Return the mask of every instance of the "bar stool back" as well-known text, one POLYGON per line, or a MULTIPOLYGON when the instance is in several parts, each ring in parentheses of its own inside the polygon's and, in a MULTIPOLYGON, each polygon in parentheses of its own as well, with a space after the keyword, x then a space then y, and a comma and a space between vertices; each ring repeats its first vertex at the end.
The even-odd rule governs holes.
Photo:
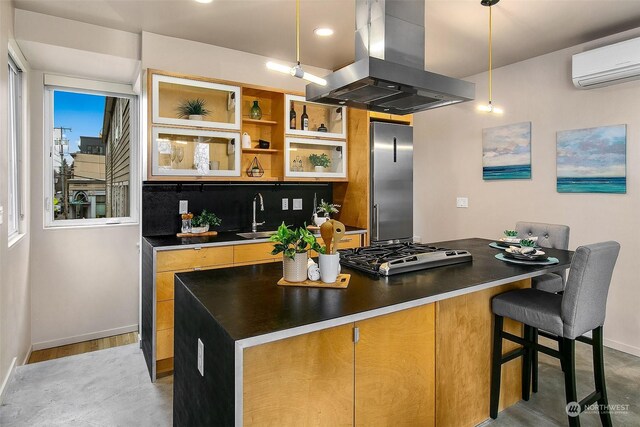
POLYGON ((610 414, 606 408, 608 404, 605 380, 603 353, 602 330, 606 314, 606 301, 613 271, 620 249, 619 243, 611 241, 578 247, 575 253, 563 296, 535 289, 520 289, 501 294, 493 298, 494 328, 491 383, 490 417, 497 418, 500 389, 501 364, 520 356, 523 356, 522 383, 522 394, 524 401, 530 397, 532 353, 536 350, 560 359, 564 373, 568 418, 570 426, 580 426, 579 415, 588 405, 598 402, 601 421, 604 426, 611 426, 610 414), (585 341, 592 345, 595 386, 595 391, 578 402, 575 373, 575 340, 585 341), (504 316, 524 323, 524 337, 520 338, 502 330, 504 316), (558 351, 537 343, 534 338, 540 328, 554 335, 559 344, 558 351), (502 356, 502 338, 518 343, 521 347, 502 356), (592 339, 581 336, 592 330, 592 339))

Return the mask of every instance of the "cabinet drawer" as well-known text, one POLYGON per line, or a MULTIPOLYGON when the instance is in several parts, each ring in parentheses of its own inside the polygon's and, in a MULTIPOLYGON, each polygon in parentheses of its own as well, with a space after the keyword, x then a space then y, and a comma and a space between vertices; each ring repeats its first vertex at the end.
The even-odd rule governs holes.
POLYGON ((282 254, 275 255, 271 255, 271 251, 273 250, 273 243, 262 243, 238 245, 234 246, 233 262, 236 264, 248 263, 262 261, 267 261, 282 260, 282 254))
POLYGON ((233 264, 233 247, 229 246, 221 247, 195 248, 164 251, 157 252, 156 272, 175 270, 188 269, 229 264, 233 264))
POLYGON ((156 330, 173 329, 174 325, 174 300, 159 301, 156 306, 156 330))
POLYGON ((156 359, 159 360, 174 357, 174 329, 172 328, 156 332, 156 359))
POLYGON ((228 267, 232 265, 231 263, 227 264, 223 264, 214 266, 198 267, 187 269, 183 269, 175 271, 167 271, 156 273, 156 301, 173 300, 174 298, 174 275, 178 273, 199 270, 217 269, 218 268, 228 267))

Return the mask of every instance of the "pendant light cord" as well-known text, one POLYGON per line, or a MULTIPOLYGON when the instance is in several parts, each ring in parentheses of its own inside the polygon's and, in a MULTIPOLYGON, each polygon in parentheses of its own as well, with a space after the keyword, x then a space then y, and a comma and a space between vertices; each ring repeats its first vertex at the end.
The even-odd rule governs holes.
POLYGON ((489 104, 493 103, 492 102, 492 7, 490 3, 489 8, 489 104))
POLYGON ((296 0, 296 60, 298 65, 300 65, 300 46, 299 48, 300 42, 300 0, 296 0))

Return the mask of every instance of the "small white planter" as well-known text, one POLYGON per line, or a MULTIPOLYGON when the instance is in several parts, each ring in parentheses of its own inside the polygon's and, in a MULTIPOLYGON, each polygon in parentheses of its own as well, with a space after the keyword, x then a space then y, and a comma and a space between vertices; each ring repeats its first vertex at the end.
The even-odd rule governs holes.
POLYGON ((192 227, 191 232, 193 234, 195 234, 207 232, 209 231, 209 224, 205 225, 207 226, 197 227, 192 227))
POLYGON ((322 166, 315 166, 314 169, 316 173, 323 173, 325 172, 325 168, 322 166))
POLYGON ((335 283, 338 275, 340 271, 340 254, 319 254, 319 261, 320 277, 322 282, 327 283, 335 283))
POLYGON ((328 217, 320 216, 315 215, 313 219, 315 225, 319 227, 329 219, 328 217))
POLYGON ((302 253, 296 253, 294 260, 283 255, 283 277, 286 281, 291 282, 301 282, 306 280, 307 276, 308 252, 302 253))
POLYGON ((202 121, 203 119, 203 115, 190 115, 188 116, 189 120, 193 120, 202 121))

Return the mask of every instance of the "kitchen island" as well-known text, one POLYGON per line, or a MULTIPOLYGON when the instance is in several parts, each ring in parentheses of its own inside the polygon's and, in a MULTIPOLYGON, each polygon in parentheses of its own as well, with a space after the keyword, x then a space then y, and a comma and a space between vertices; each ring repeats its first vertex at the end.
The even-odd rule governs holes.
MULTIPOLYGON (((281 264, 275 263, 177 274, 175 281, 175 322, 174 425, 389 425, 393 424, 455 426, 476 425, 488 417, 491 329, 490 299, 494 295, 512 289, 529 286, 531 277, 570 266, 572 252, 544 249, 560 263, 552 266, 526 266, 506 263, 494 258, 498 251, 487 246, 492 241, 481 239, 465 239, 435 243, 440 247, 469 250, 473 256, 472 262, 386 277, 377 277, 344 267, 342 272, 352 274, 348 289, 283 288, 275 284, 282 275, 281 264)), ((512 361, 504 366, 501 402, 507 407, 520 399, 520 362, 512 361)), ((507 328, 518 334, 521 326, 512 321, 507 328)), ((513 348, 505 344, 505 353, 513 348)))

